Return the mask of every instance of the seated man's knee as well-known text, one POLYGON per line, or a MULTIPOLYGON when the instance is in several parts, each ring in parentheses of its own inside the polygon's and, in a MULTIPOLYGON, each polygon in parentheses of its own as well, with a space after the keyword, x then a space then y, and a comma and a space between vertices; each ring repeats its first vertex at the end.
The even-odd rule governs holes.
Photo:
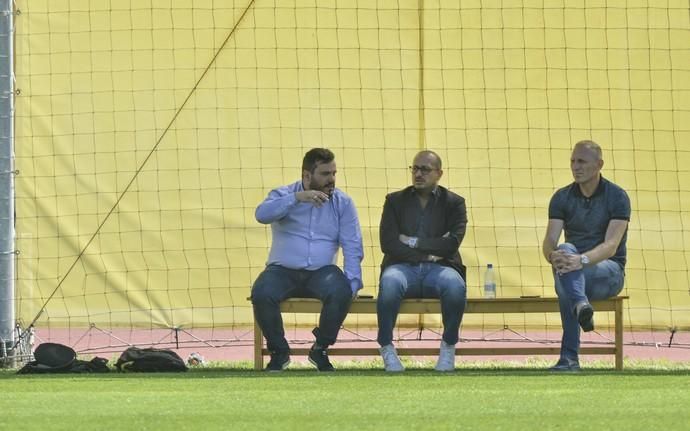
POLYGON ((352 293, 347 277, 344 274, 341 269, 333 265, 329 265, 328 267, 324 267, 321 271, 325 271, 325 274, 320 274, 324 277, 322 283, 323 286, 327 286, 329 297, 338 301, 342 301, 351 299, 352 293))
POLYGON ((379 284, 379 291, 378 296, 379 300, 391 300, 401 298, 404 296, 405 288, 407 282, 403 273, 397 269, 388 267, 382 274, 379 284))
POLYGON ((280 280, 262 273, 257 279, 251 289, 251 300, 253 304, 257 305, 278 303, 282 300, 281 293, 284 289, 281 286, 280 280))
POLYGON ((466 296, 466 284, 458 272, 450 268, 446 268, 440 275, 438 280, 439 286, 439 291, 443 294, 452 296, 464 299, 466 296))
POLYGON ((572 244, 567 242, 559 245, 558 244, 558 249, 572 254, 577 254, 578 252, 577 248, 572 244))
POLYGON ((341 281, 333 284, 333 289, 331 295, 339 302, 344 302, 352 300, 352 291, 347 279, 344 275, 341 281))
POLYGON ((252 288, 251 295, 251 303, 258 306, 266 304, 273 304, 279 301, 274 296, 270 288, 268 288, 264 285, 256 285, 252 288))

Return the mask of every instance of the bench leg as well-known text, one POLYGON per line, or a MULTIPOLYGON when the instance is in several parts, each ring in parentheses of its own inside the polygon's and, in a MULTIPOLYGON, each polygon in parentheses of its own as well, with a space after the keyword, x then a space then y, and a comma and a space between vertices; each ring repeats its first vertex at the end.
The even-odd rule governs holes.
POLYGON ((623 370, 623 301, 617 299, 615 309, 615 351, 616 349, 615 358, 615 368, 619 371, 623 370))
POLYGON ((263 346, 263 338, 261 329, 255 319, 254 326, 254 369, 258 371, 263 370, 263 352, 262 354, 263 346))

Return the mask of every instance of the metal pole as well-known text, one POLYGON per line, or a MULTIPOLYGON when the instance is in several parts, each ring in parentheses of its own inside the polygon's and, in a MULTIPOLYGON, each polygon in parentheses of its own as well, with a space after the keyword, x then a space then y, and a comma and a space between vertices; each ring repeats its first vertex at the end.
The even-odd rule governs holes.
POLYGON ((15 333, 14 268, 15 253, 14 208, 14 160, 13 141, 14 137, 13 118, 14 113, 13 34, 13 24, 14 14, 12 0, 0 0, 0 366, 12 362, 15 333))

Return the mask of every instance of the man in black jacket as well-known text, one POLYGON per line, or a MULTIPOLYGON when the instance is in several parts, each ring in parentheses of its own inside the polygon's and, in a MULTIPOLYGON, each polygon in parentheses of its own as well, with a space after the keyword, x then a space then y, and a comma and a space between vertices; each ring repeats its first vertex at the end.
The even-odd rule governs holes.
POLYGON ((413 185, 388 195, 385 202, 380 227, 380 243, 384 255, 377 302, 378 330, 378 340, 386 372, 399 372, 404 370, 392 342, 393 330, 403 298, 440 298, 444 329, 436 371, 453 371, 455 363, 455 346, 466 301, 465 269, 460 257, 459 248, 465 234, 467 222, 465 199, 437 184, 443 174, 441 158, 434 151, 421 151, 415 157, 411 169, 413 185))

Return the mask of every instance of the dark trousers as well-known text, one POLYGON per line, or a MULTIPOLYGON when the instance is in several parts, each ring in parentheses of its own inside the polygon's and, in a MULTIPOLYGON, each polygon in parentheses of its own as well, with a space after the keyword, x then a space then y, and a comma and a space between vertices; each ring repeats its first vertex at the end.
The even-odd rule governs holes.
POLYGON ((314 332, 317 344, 326 347, 335 343, 341 326, 347 314, 352 298, 352 292, 347 279, 341 269, 334 265, 329 265, 313 271, 289 269, 278 265, 270 265, 259 275, 252 288, 251 297, 255 319, 259 325, 266 340, 268 350, 272 352, 282 352, 289 351, 289 346, 285 336, 282 317, 280 311, 280 304, 283 300, 294 297, 315 298, 320 300, 323 304, 318 327, 314 332))

